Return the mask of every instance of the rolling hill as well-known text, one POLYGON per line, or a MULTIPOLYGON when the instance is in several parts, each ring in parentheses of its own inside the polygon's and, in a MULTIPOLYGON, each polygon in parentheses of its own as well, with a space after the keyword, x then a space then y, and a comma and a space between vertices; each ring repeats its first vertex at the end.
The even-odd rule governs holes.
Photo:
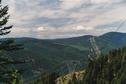
MULTIPOLYGON (((90 41, 89 39, 93 36, 88 35, 86 36, 77 37, 62 39, 45 40, 30 38, 16 38, 16 43, 19 43, 24 44, 24 50, 22 50, 14 52, 9 52, 5 55, 13 57, 13 59, 20 59, 31 60, 33 61, 26 64, 23 64, 19 67, 26 71, 24 74, 24 75, 26 78, 32 76, 36 74, 40 74, 42 72, 55 70, 55 68, 58 69, 61 67, 65 66, 64 61, 67 62, 65 61, 69 62, 71 60, 76 60, 80 61, 81 59, 81 65, 82 63, 84 67, 85 66, 87 65, 88 57, 87 57, 90 52, 90 41), (27 74, 27 75, 25 74, 26 72, 27 74)), ((103 35, 96 37, 95 37, 97 45, 98 45, 100 49, 103 53, 107 53, 108 51, 112 49, 121 47, 126 45, 126 34, 124 33, 114 32, 110 32, 103 35)))

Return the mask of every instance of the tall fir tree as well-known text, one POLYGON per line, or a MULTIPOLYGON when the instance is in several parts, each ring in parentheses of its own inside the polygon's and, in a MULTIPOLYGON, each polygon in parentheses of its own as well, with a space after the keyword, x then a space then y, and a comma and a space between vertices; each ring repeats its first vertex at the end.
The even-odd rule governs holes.
MULTIPOLYGON (((2 83, 3 84, 18 84, 19 82, 19 72, 20 74, 19 69, 18 71, 15 67, 11 67, 14 66, 16 64, 25 63, 23 62, 15 60, 17 61, 15 61, 12 59, 8 57, 6 57, 3 55, 1 53, 3 52, 7 53, 5 52, 10 52, 16 50, 22 49, 23 48, 21 44, 14 44, 14 40, 12 39, 0 39, 0 79, 0 84, 2 83)), ((6 35, 10 33, 11 32, 10 29, 14 26, 10 25, 12 26, 6 26, 7 23, 9 18, 8 11, 8 6, 4 6, 4 8, 1 4, 1 0, 0 1, 0 36, 6 35)))

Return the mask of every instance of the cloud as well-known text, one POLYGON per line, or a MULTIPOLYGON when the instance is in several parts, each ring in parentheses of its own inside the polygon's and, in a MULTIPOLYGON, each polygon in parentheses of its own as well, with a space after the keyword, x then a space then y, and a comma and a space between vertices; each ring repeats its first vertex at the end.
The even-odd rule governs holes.
POLYGON ((40 31, 44 31, 47 30, 43 27, 38 27, 37 30, 40 31))
POLYGON ((87 31, 95 29, 92 27, 85 27, 81 25, 78 26, 72 29, 79 30, 83 30, 87 31))
POLYGON ((114 0, 91 0, 91 2, 96 4, 103 3, 107 3, 112 1, 114 0))
POLYGON ((33 25, 38 24, 45 24, 52 27, 57 27, 55 28, 61 27, 65 25, 72 24, 74 22, 76 22, 76 20, 72 18, 64 18, 66 17, 62 18, 63 17, 59 18, 55 18, 43 17, 39 17, 41 18, 37 18, 30 20, 29 19, 30 24, 35 24, 33 25))
POLYGON ((118 20, 123 21, 126 19, 126 12, 124 11, 126 8, 126 6, 121 6, 117 8, 110 11, 108 11, 100 15, 93 19, 92 20, 89 24, 91 24, 95 26, 103 24, 107 24, 111 23, 115 21, 120 21, 118 20))
POLYGON ((75 36, 76 38, 76 36, 87 35, 87 31, 90 32, 92 32, 94 28, 90 27, 85 27, 81 25, 79 25, 75 27, 73 26, 75 25, 71 25, 70 27, 70 25, 65 27, 59 28, 53 28, 43 25, 42 26, 38 26, 36 31, 35 29, 33 32, 36 36, 37 38, 41 38, 39 37, 44 38, 52 38, 50 39, 59 38, 66 38, 75 36))
POLYGON ((80 25, 76 26, 76 27, 72 25, 71 26, 67 26, 62 28, 50 28, 46 26, 41 26, 37 27, 37 31, 44 32, 45 31, 50 32, 50 31, 63 32, 67 32, 76 31, 74 32, 78 31, 82 31, 80 30, 85 31, 90 31, 94 29, 93 27, 87 27, 80 25))
POLYGON ((82 5, 85 1, 86 0, 59 0, 62 1, 61 6, 62 9, 66 9, 66 10, 78 7, 82 5))
POLYGON ((92 5, 96 4, 109 3, 111 3, 115 1, 116 0, 59 0, 63 3, 61 3, 61 8, 67 10, 80 7, 83 5, 89 5, 94 4, 92 5))
POLYGON ((126 16, 126 12, 124 11, 126 8, 126 1, 122 0, 3 0, 4 5, 5 4, 8 4, 10 9, 9 12, 11 15, 9 22, 9 24, 13 24, 14 26, 14 28, 12 30, 12 34, 9 35, 15 36, 19 36, 19 37, 23 36, 27 37, 44 38, 57 38, 64 37, 64 38, 68 37, 84 35, 88 34, 92 34, 97 35, 110 31, 116 27, 118 23, 118 22, 115 21, 122 21, 124 20, 126 16))

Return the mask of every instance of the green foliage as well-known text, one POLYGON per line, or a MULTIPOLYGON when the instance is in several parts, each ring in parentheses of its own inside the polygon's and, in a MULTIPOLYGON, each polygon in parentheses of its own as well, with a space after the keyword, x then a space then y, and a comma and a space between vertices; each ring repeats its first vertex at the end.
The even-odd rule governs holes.
POLYGON ((83 80, 80 80, 75 77, 77 76, 73 76, 71 80, 70 80, 68 84, 126 84, 126 47, 122 48, 116 49, 112 51, 110 51, 108 55, 102 55, 100 58, 93 60, 90 61, 87 68, 84 70, 86 71, 84 75, 83 80))
POLYGON ((126 75, 126 61, 125 63, 126 59, 126 48, 119 48, 121 49, 116 49, 110 52, 108 55, 104 56, 103 56, 97 60, 91 61, 89 64, 87 70, 86 68, 86 73, 84 77, 83 83, 86 84, 125 84, 126 77, 125 73, 126 75))
POLYGON ((57 73, 53 72, 51 73, 47 73, 43 74, 38 77, 35 78, 31 81, 26 83, 29 84, 56 84, 55 80, 57 79, 58 75, 57 73))
MULTIPOLYGON (((62 63, 67 60, 81 60, 82 58, 86 59, 87 52, 78 50, 78 49, 65 45, 57 44, 51 41, 43 40, 28 38, 17 38, 16 41, 16 43, 20 43, 24 44, 24 49, 19 51, 14 52, 11 54, 10 54, 13 58, 14 59, 21 58, 33 60, 32 59, 35 61, 22 65, 24 66, 21 67, 27 69, 26 73, 24 73, 24 77, 27 78, 32 77, 35 75, 32 72, 32 70, 40 72, 38 75, 44 72, 45 71, 51 71, 56 70, 60 72, 64 72, 65 70, 68 71, 67 68, 63 68, 66 70, 59 69, 65 66, 67 65, 62 63), (30 58, 27 58, 28 57, 30 58)), ((86 60, 85 61, 82 65, 86 65, 86 60)))
MULTIPOLYGON (((17 70, 14 65, 21 63, 22 63, 24 62, 15 61, 9 57, 5 57, 5 56, 4 54, 8 52, 10 52, 16 50, 22 49, 22 45, 18 44, 14 44, 14 40, 12 39, 8 39, 10 40, 6 39, 2 40, 1 38, 0 43, 0 84, 2 83, 3 84, 19 84, 19 79, 20 71, 17 70)), ((0 1, 0 35, 2 36, 7 34, 10 33, 10 28, 11 30, 12 26, 6 26, 7 23, 9 18, 8 11, 8 6, 6 6, 2 7, 1 4, 1 0, 0 1)))
MULTIPOLYGON (((60 69, 60 67, 64 66, 62 63, 67 60, 67 61, 72 60, 81 60, 81 68, 85 68, 87 66, 88 62, 88 57, 90 44, 89 39, 92 36, 84 36, 80 37, 64 39, 48 40, 43 40, 31 38, 18 38, 16 39, 16 43, 20 43, 24 44, 25 49, 24 49, 20 51, 14 52, 11 54, 9 55, 13 57, 13 59, 21 58, 28 59, 27 57, 29 56, 30 59, 34 59, 34 62, 32 63, 26 64, 21 67, 24 68, 27 70, 26 73, 24 73, 24 76, 26 78, 33 77, 34 75, 32 72, 32 70, 41 72, 48 71, 56 70, 53 68, 60 69), (25 74, 29 74, 27 75, 25 75, 25 74)), ((126 35, 125 33, 121 33, 111 32, 98 37, 96 37, 96 42, 99 47, 102 51, 102 53, 106 54, 111 50, 115 48, 118 48, 123 46, 126 45, 126 35), (105 41, 106 38, 109 38, 109 40, 105 41)), ((62 70, 58 70, 61 71, 62 73, 62 70)), ((67 69, 66 67, 65 69, 67 69)))

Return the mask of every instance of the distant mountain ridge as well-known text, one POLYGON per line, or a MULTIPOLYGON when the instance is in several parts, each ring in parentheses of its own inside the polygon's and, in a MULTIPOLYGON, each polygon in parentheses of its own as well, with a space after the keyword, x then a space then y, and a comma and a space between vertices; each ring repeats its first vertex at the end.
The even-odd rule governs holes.
MULTIPOLYGON (((15 38, 17 44, 18 43, 24 44, 24 50, 22 50, 14 52, 8 53, 7 55, 11 56, 15 59, 21 58, 24 59, 31 59, 34 61, 27 64, 23 65, 19 68, 23 68, 29 71, 26 72, 28 74, 24 76, 27 76, 29 74, 29 76, 34 76, 32 75, 38 74, 45 71, 51 71, 55 69, 57 67, 61 65, 61 67, 65 66, 67 65, 63 64, 64 61, 75 60, 81 61, 84 67, 85 65, 86 67, 88 59, 88 55, 90 52, 91 44, 90 46, 90 41, 89 39, 94 36, 89 35, 78 37, 77 37, 62 39, 44 40, 32 38, 15 38)), ((108 32, 110 33, 107 33, 97 37, 95 37, 96 43, 99 47, 100 49, 103 53, 107 53, 108 51, 112 49, 121 47, 126 46, 126 33, 112 32, 108 32)))

